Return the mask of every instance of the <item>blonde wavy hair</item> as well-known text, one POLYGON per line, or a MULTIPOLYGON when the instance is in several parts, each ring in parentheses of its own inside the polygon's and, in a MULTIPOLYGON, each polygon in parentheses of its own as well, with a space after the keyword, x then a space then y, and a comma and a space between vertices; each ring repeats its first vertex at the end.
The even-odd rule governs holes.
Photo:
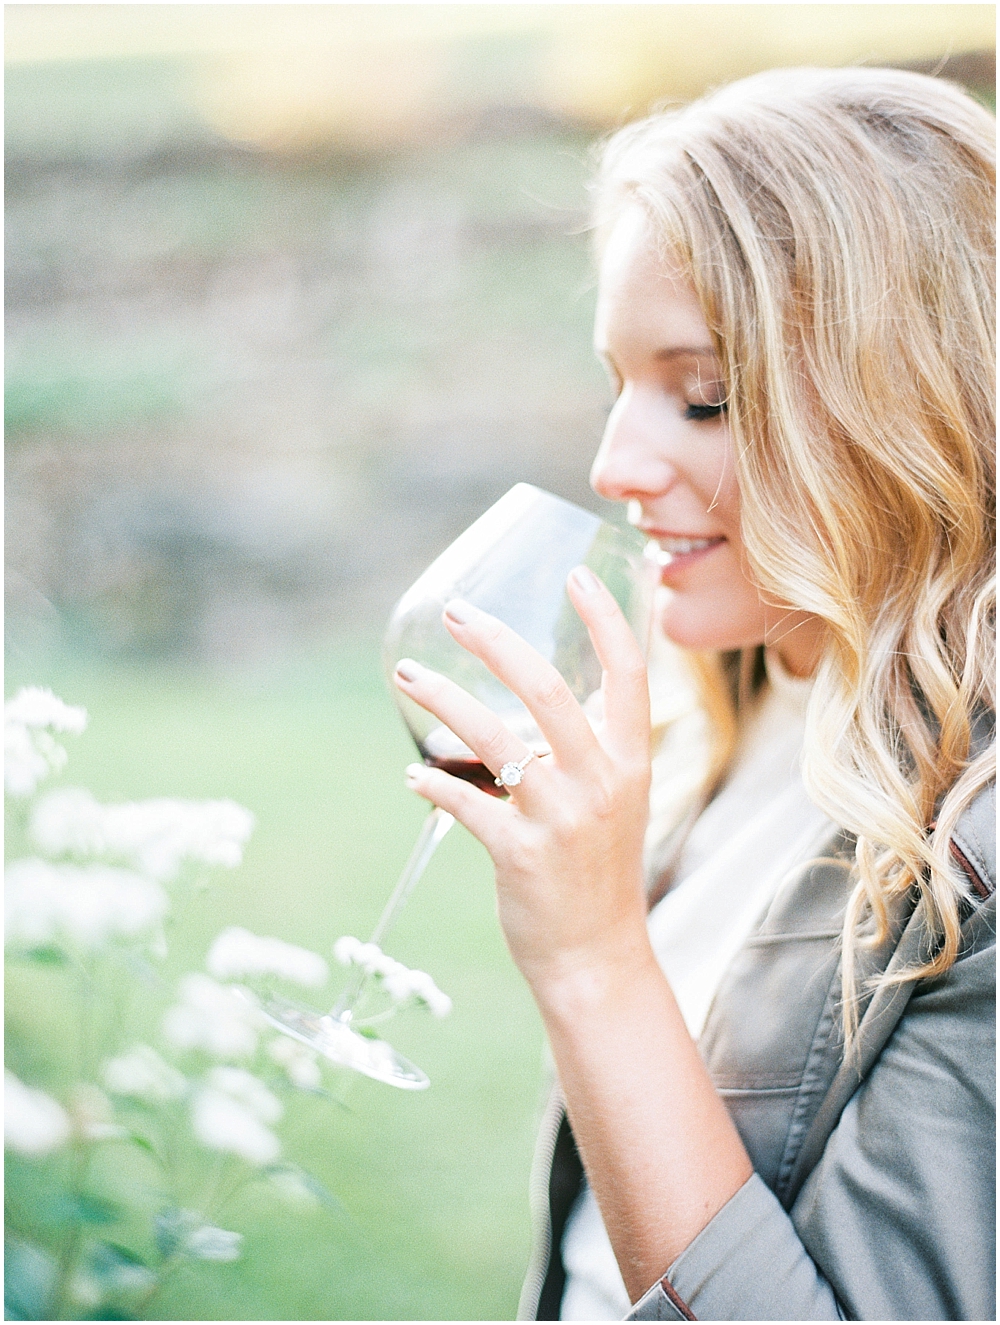
POLYGON ((855 962, 858 942, 886 938, 893 901, 915 890, 931 939, 923 963, 894 977, 903 980, 942 974, 956 960, 961 906, 970 886, 949 858, 950 836, 962 811, 995 773, 994 382, 994 120, 956 85, 904 71, 846 68, 775 71, 745 79, 688 106, 626 127, 606 145, 596 187, 599 236, 630 200, 645 206, 665 251, 685 268, 699 297, 725 373, 747 552, 765 593, 823 618, 829 630, 809 709, 803 774, 812 799, 856 838, 856 880, 844 926, 845 1022, 849 1039, 856 1026, 855 962))

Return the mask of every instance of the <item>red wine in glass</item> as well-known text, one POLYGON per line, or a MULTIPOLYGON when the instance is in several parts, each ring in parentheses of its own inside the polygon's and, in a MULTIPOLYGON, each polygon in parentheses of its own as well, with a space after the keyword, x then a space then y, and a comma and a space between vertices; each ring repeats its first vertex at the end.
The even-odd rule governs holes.
MULTIPOLYGON (((497 798, 505 798, 510 794, 507 787, 497 785, 494 773, 486 767, 478 757, 445 726, 439 725, 431 730, 425 737, 416 742, 424 763, 431 767, 438 768, 473 785, 497 798)), ((527 743, 536 754, 548 753, 548 747, 541 738, 536 726, 532 723, 532 730, 528 735, 527 743)), ((524 723, 516 720, 520 715, 515 715, 515 720, 508 723, 519 735, 523 735, 524 723)))
POLYGON ((508 794, 505 788, 497 786, 492 772, 472 754, 466 757, 455 756, 451 757, 437 757, 423 753, 425 764, 468 782, 490 795, 502 798, 508 794))

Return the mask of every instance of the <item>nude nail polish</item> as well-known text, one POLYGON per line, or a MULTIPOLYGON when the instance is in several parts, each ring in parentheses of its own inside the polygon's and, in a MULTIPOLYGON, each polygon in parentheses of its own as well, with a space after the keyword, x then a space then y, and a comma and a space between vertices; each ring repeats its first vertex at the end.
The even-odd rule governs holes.
POLYGON ((417 680, 421 670, 420 666, 414 661, 410 659, 403 659, 396 663, 395 673, 404 680, 409 682, 413 682, 417 680))
POLYGON ((577 587, 584 593, 590 593, 596 591, 600 586, 600 582, 590 569, 583 564, 573 569, 570 575, 577 587))
POLYGON ((468 624, 473 618, 476 613, 476 609, 462 599, 453 599, 447 603, 444 610, 445 614, 449 619, 458 624, 468 624))

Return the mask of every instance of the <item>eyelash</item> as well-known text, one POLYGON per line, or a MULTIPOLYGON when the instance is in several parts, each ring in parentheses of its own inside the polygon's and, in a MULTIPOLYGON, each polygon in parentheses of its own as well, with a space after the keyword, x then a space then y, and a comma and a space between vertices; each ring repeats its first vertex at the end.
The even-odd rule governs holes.
POLYGON ((725 403, 715 405, 687 404, 683 418, 695 421, 705 421, 717 419, 726 412, 727 407, 725 403))
MULTIPOLYGON (((688 420, 695 421, 711 421, 717 419, 726 413, 728 409, 728 402, 723 402, 717 405, 699 404, 686 404, 683 417, 688 420)), ((616 398, 608 404, 606 411, 609 416, 614 407, 620 392, 616 392, 616 398)))

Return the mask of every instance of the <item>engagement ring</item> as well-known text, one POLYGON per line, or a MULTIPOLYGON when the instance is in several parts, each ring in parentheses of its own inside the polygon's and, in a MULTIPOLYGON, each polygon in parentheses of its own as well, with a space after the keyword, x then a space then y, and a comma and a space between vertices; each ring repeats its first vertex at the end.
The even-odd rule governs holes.
POLYGON ((507 762, 501 768, 499 774, 494 780, 496 787, 515 787, 521 783, 524 770, 528 763, 536 757, 535 752, 530 752, 521 762, 507 762))

